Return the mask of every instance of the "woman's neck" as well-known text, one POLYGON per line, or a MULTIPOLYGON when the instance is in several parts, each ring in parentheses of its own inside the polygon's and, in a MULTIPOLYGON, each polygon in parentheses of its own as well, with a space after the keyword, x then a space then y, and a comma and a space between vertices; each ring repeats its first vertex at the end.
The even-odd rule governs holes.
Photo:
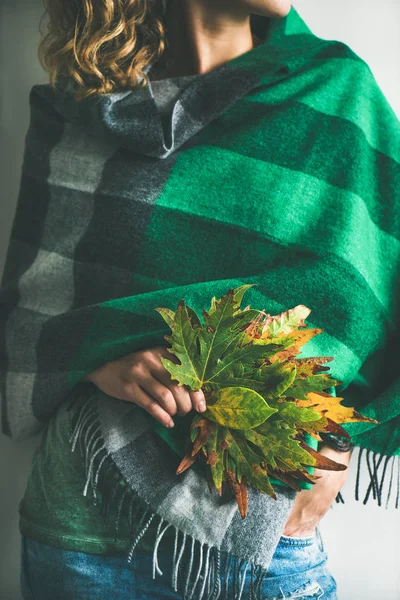
POLYGON ((216 3, 215 0, 170 0, 166 16, 167 46, 162 57, 153 68, 151 74, 152 79, 205 73, 250 50, 262 41, 252 34, 249 13, 241 9, 232 9, 227 1, 225 11, 221 7, 221 2, 216 3))

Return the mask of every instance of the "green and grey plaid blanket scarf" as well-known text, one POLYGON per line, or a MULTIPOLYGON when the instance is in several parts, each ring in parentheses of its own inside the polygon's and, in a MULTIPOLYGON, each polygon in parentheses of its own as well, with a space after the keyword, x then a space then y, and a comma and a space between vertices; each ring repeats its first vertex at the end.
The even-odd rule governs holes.
POLYGON ((154 549, 154 572, 159 570, 156 551, 166 529, 175 528, 172 584, 176 590, 178 573, 184 582, 184 598, 220 598, 220 553, 237 557, 234 575, 235 591, 226 590, 229 599, 240 598, 246 569, 251 567, 252 595, 256 597, 294 500, 295 492, 284 485, 277 490, 278 500, 250 489, 249 515, 242 521, 234 497, 224 500, 209 491, 203 473, 193 467, 178 477, 175 472, 180 460, 172 448, 174 435, 184 435, 184 417, 170 433, 171 447, 155 432, 155 424, 141 408, 112 398, 81 378, 106 362, 147 347, 163 344, 170 331, 155 307, 175 308, 182 298, 199 313, 234 286, 256 283, 247 293, 246 302, 273 315, 302 303, 313 310, 308 325, 325 330, 304 346, 302 356, 333 356, 330 374, 342 382, 336 389, 348 405, 381 422, 344 424, 359 450, 359 464, 368 467, 369 483, 364 502, 372 495, 381 505, 386 481, 398 507, 399 486, 394 468, 400 453, 399 309, 400 215, 399 122, 366 63, 344 43, 315 37, 293 7, 285 19, 253 18, 263 44, 195 79, 181 93, 170 118, 161 122, 150 87, 105 95, 76 104, 67 84, 54 90, 48 85, 35 85, 30 94, 31 120, 26 142, 20 191, 1 285, 1 388, 4 433, 20 440, 38 433, 65 400, 78 407, 70 444, 81 443, 88 473, 85 491, 99 489, 105 471, 113 472, 124 484, 123 496, 113 502, 132 501, 142 515, 132 540, 131 555, 152 518, 160 522, 154 549), (188 573, 180 573, 183 552, 192 554, 188 573))

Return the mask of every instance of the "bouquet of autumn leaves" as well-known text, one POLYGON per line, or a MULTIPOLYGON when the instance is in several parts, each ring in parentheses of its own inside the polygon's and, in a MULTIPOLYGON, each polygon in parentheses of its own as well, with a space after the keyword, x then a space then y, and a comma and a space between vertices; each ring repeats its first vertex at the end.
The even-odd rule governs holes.
POLYGON ((378 422, 340 404, 342 399, 331 395, 325 389, 342 383, 322 372, 330 369, 321 364, 331 361, 333 357, 298 358, 301 346, 324 330, 307 327, 304 321, 311 311, 301 304, 274 317, 248 306, 242 310, 240 306, 244 291, 256 284, 247 284, 230 290, 218 300, 213 297, 209 311, 202 310, 203 324, 195 311, 181 300, 175 312, 166 308, 156 308, 173 332, 164 338, 172 345, 168 350, 179 359, 181 364, 162 358, 162 363, 179 385, 187 385, 193 390, 203 389, 208 410, 193 417, 186 445, 186 453, 177 470, 177 474, 182 473, 201 457, 206 464, 209 490, 215 488, 221 497, 224 483, 231 488, 236 498, 242 518, 246 517, 248 506, 248 487, 251 486, 277 499, 269 478, 280 481, 295 490, 300 491, 299 481, 313 483, 316 479, 307 467, 331 470, 342 470, 348 467, 323 456, 305 442, 306 434, 320 441, 319 432, 331 432, 350 438, 340 424, 352 421, 378 422))

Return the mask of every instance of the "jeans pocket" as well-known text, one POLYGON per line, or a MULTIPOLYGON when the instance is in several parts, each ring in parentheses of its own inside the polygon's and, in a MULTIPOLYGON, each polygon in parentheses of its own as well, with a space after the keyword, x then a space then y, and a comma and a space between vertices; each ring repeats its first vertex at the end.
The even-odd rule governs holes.
POLYGON ((323 547, 321 535, 318 527, 316 527, 312 536, 294 537, 282 535, 279 541, 269 567, 268 573, 263 582, 262 596, 263 600, 303 599, 319 598, 323 595, 328 600, 337 600, 335 594, 336 584, 326 566, 327 555, 323 547))
POLYGON ((315 541, 317 537, 317 529, 315 529, 313 534, 309 536, 298 537, 282 535, 281 536, 278 543, 280 545, 287 545, 299 547, 312 545, 315 541))

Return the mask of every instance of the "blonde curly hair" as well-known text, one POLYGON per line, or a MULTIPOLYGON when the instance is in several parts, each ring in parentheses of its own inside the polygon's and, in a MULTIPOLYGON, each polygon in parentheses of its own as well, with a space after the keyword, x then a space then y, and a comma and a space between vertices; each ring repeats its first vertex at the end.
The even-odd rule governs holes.
POLYGON ((38 52, 40 63, 50 76, 50 83, 54 88, 59 78, 66 77, 72 80, 77 99, 81 100, 92 96, 146 85, 148 80, 145 69, 149 64, 159 59, 163 53, 166 45, 166 35, 164 17, 168 0, 45 0, 45 11, 40 24, 42 36, 38 52), (45 20, 47 21, 47 31, 43 34, 42 27, 45 20))

